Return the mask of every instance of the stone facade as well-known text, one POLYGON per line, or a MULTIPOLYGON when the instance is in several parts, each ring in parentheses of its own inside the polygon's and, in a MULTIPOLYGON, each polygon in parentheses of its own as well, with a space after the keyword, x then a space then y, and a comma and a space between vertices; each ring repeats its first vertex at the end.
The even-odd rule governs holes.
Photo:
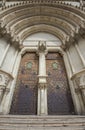
MULTIPOLYGON (((12 2, 14 1, 7 2, 4 0, 2 1, 2 5, 0 8, 0 110, 1 118, 4 117, 3 115, 9 114, 16 85, 17 78, 20 62, 25 53, 29 53, 29 52, 37 54, 39 61, 39 72, 37 75, 38 79, 38 83, 37 87, 38 91, 38 102, 37 107, 38 109, 37 114, 42 116, 43 115, 48 115, 47 107, 47 78, 48 76, 46 70, 46 56, 48 52, 48 54, 51 52, 59 53, 62 55, 64 62, 68 79, 70 91, 72 98, 74 106, 75 112, 78 115, 83 115, 84 121, 85 119, 85 65, 85 12, 85 8, 84 1, 82 0, 79 1, 75 0, 75 2, 72 0, 67 1, 67 2, 63 0, 62 1, 54 0, 31 0, 19 2, 12 2), (49 33, 53 35, 59 39, 60 44, 59 46, 46 44, 46 40, 45 39, 42 41, 38 40, 39 45, 32 45, 28 46, 23 44, 26 38, 27 38, 31 35, 35 34, 41 32, 46 33, 50 34, 49 33)), ((82 125, 82 129, 80 126, 80 129, 85 130, 84 129, 83 125, 85 126, 85 120, 82 125)), ((31 63, 28 65, 29 69, 32 65, 31 63)), ((78 126, 74 129, 79 130, 78 126)), ((53 66, 56 67, 55 63, 53 66)), ((73 129, 69 128, 69 130, 73 129)), ((78 119, 77 116, 76 119, 78 119)))

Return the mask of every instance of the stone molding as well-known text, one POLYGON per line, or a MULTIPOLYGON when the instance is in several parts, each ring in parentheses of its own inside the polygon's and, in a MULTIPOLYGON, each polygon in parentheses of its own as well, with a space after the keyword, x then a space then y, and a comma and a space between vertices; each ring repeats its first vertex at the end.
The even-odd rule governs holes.
MULTIPOLYGON (((62 18, 60 20, 58 19, 53 19, 55 18, 49 19, 48 17, 48 22, 46 24, 54 23, 52 24, 54 25, 49 26, 49 28, 55 26, 56 32, 54 32, 54 29, 47 30, 57 36, 59 36, 60 39, 64 39, 62 41, 63 44, 73 43, 75 41, 75 37, 76 35, 76 41, 78 38, 77 34, 78 35, 80 31, 81 32, 80 30, 82 30, 82 32, 81 36, 84 37, 85 35, 85 12, 83 11, 79 8, 77 8, 69 4, 69 5, 65 3, 57 1, 57 0, 52 1, 52 0, 47 1, 43 0, 41 1, 35 0, 35 1, 30 0, 28 1, 20 2, 23 4, 18 3, 13 6, 11 6, 7 9, 8 8, 4 7, 5 9, 1 11, 0 16, 1 20, 0 21, 1 35, 7 34, 9 38, 10 38, 12 42, 19 44, 21 44, 23 41, 27 36, 32 34, 32 33, 40 31, 40 29, 41 27, 38 26, 37 25, 35 30, 32 29, 35 28, 33 25, 34 18, 33 20, 29 19, 31 21, 26 23, 25 19, 30 17, 26 15, 28 14, 28 12, 25 16, 24 13, 26 11, 27 13, 27 10, 31 12, 30 13, 31 19, 33 14, 33 13, 31 9, 32 4, 40 5, 41 3, 43 13, 49 15, 47 13, 47 12, 44 13, 43 6, 45 3, 47 7, 46 9, 49 11, 52 11, 55 16, 56 17, 61 14, 62 18), (23 29, 22 30, 18 30, 21 28, 17 25, 19 24, 23 25, 23 29), (31 25, 30 24, 27 30, 25 30, 26 27, 24 26, 28 26, 28 23, 33 24, 31 25), (21 16, 24 16, 23 20, 22 21, 21 16), (22 9, 26 10, 22 13, 22 9), (68 16, 69 18, 67 21, 66 17, 68 16), (51 8, 53 9, 50 9, 50 5, 51 3, 51 8), (68 11, 69 11, 70 15, 68 15, 68 11), (16 9, 17 13, 15 11, 16 9), (56 11, 55 9, 56 6, 56 11), (55 23, 58 22, 57 24, 55 23), (75 28, 72 27, 74 27, 75 25, 75 28), (29 27, 31 26, 31 28, 29 27), (64 37, 63 35, 64 33, 64 37), (73 25, 74 23, 74 26, 73 25), (38 31, 35 31, 36 30, 38 31), (62 31, 63 30, 65 31, 62 31), (17 32, 19 33, 16 33, 17 32)), ((34 10, 39 11, 35 14, 39 13, 40 9, 41 8, 37 8, 34 10)), ((46 17, 44 21, 43 19, 43 22, 46 22, 46 17)), ((42 31, 46 31, 45 29, 43 30, 41 29, 42 31)), ((51 13, 50 14, 51 16, 51 13)))
MULTIPOLYGON (((48 53, 49 52, 57 52, 61 54, 63 56, 64 55, 64 51, 62 47, 63 46, 59 47, 60 46, 56 47, 58 46, 54 47, 49 47, 47 46, 48 53)), ((28 47, 22 46, 21 53, 19 53, 23 56, 26 52, 37 52, 37 47, 33 46, 35 47, 28 47)))

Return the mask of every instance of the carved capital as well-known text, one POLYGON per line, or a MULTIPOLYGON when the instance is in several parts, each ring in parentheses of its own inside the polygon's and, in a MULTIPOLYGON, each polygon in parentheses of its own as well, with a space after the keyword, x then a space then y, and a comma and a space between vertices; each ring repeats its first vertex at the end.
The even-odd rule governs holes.
POLYGON ((38 46, 37 54, 39 55, 39 53, 44 53, 46 56, 47 52, 47 48, 46 43, 45 41, 39 41, 38 46))

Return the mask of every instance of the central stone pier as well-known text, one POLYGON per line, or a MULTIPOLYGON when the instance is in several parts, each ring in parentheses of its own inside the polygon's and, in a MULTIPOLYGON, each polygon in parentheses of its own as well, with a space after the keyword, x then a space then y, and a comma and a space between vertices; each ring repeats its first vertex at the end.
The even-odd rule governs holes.
POLYGON ((45 57, 47 53, 47 51, 46 42, 42 41, 40 41, 38 45, 38 48, 37 53, 39 57, 39 68, 38 83, 38 109, 37 114, 40 115, 47 115, 48 111, 47 113, 47 83, 46 76, 47 78, 46 71, 46 62, 45 57))

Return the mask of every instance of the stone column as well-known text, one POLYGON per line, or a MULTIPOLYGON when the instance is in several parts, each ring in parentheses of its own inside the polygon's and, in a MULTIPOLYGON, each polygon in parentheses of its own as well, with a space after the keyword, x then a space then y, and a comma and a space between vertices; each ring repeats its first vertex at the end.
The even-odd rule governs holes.
POLYGON ((80 102, 81 110, 81 114, 85 114, 85 103, 84 105, 85 101, 84 103, 85 99, 84 90, 83 92, 84 89, 82 85, 84 85, 80 83, 82 82, 80 81, 82 76, 81 75, 83 74, 78 74, 76 75, 75 75, 73 79, 75 84, 75 91, 77 94, 80 102))
POLYGON ((81 107, 79 98, 76 92, 75 91, 75 87, 72 80, 71 81, 72 74, 70 66, 68 57, 66 53, 65 52, 63 56, 66 69, 69 83, 69 86, 70 88, 73 101, 76 114, 81 114, 81 107))
POLYGON ((6 56, 10 46, 10 44, 8 44, 5 50, 3 55, 2 56, 1 60, 0 61, 0 67, 1 67, 6 56))
POLYGON ((75 43, 75 47, 77 51, 82 63, 85 68, 85 60, 81 53, 81 52, 78 45, 76 44, 75 43))
POLYGON ((5 96, 6 94, 7 93, 9 88, 8 87, 9 84, 12 79, 11 75, 1 70, 0 71, 0 112, 2 115, 3 111, 3 104, 2 106, 4 98, 4 96, 6 100, 6 96, 5 96))
POLYGON ((14 58, 11 63, 10 68, 10 73, 12 73, 14 68, 15 63, 17 55, 18 55, 18 50, 16 50, 14 57, 14 58))
POLYGON ((75 73, 75 70, 73 66, 72 61, 70 55, 69 50, 67 50, 67 54, 69 61, 72 72, 73 73, 75 73))
POLYGON ((47 50, 46 45, 44 42, 40 42, 38 46, 38 50, 37 53, 39 56, 39 68, 38 83, 38 112, 37 110, 38 115, 47 115, 47 83, 46 76, 47 78, 46 71, 46 64, 45 55, 47 54, 47 50))
POLYGON ((85 104, 85 72, 83 72, 80 76, 80 82, 79 86, 82 93, 83 100, 84 102, 84 106, 85 104))

